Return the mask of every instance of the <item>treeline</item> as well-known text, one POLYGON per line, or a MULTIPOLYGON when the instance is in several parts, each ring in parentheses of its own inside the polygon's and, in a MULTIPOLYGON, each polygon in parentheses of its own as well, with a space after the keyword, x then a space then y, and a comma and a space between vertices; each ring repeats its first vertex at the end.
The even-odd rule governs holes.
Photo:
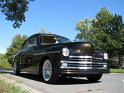
POLYGON ((108 11, 104 6, 96 15, 97 16, 93 19, 86 19, 79 21, 76 25, 76 29, 78 33, 77 32, 76 39, 87 41, 91 42, 94 46, 94 48, 104 50, 107 52, 108 52, 109 56, 110 67, 115 68, 120 68, 124 62, 124 25, 122 20, 122 16, 117 14, 113 14, 108 11))
POLYGON ((12 43, 11 44, 7 49, 6 53, 4 54, 0 54, 0 68, 11 68, 11 64, 16 53, 20 50, 22 45, 24 41, 27 37, 26 35, 22 35, 22 36, 19 34, 17 35, 12 39, 12 43), (10 64, 9 65, 9 63, 10 63, 10 64))

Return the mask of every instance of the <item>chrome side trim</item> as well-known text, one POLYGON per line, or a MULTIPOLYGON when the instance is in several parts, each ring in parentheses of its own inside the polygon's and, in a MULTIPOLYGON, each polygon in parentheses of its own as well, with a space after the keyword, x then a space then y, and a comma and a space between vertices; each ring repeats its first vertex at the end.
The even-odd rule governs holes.
POLYGON ((60 53, 60 51, 54 51, 50 52, 46 52, 33 54, 34 55, 40 55, 52 53, 60 53))
POLYGON ((69 56, 69 58, 94 58, 91 56, 69 56))

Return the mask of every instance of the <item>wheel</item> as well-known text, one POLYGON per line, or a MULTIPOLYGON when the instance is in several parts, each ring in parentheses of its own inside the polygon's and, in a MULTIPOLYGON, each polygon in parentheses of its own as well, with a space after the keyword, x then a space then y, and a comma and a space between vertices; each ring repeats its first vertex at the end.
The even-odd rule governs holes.
POLYGON ((47 83, 55 83, 58 79, 58 73, 56 72, 58 72, 56 68, 56 66, 54 66, 55 62, 51 62, 48 58, 47 60, 45 60, 42 68, 42 72, 43 80, 47 83))
POLYGON ((88 75, 87 78, 90 82, 91 81, 95 82, 101 79, 102 75, 103 74, 94 74, 92 75, 88 75))
POLYGON ((19 66, 17 62, 14 62, 13 67, 13 74, 16 75, 20 75, 19 66))

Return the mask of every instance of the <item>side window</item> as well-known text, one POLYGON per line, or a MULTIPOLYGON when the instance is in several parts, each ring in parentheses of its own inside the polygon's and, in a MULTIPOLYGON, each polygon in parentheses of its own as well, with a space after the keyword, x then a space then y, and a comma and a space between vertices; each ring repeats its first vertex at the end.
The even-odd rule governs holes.
POLYGON ((56 42, 56 38, 53 36, 47 35, 49 36, 43 36, 42 39, 42 44, 46 45, 49 44, 55 44, 56 42))
POLYGON ((37 45, 37 38, 35 37, 31 37, 28 42, 28 47, 31 47, 37 45))

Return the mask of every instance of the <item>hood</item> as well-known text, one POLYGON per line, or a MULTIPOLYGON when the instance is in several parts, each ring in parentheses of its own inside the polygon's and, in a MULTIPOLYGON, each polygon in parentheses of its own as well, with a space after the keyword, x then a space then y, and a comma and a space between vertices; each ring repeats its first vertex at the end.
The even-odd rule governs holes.
POLYGON ((66 46, 70 51, 70 55, 73 56, 92 56, 94 51, 93 45, 91 43, 87 42, 70 42, 68 43, 64 43, 66 46))

